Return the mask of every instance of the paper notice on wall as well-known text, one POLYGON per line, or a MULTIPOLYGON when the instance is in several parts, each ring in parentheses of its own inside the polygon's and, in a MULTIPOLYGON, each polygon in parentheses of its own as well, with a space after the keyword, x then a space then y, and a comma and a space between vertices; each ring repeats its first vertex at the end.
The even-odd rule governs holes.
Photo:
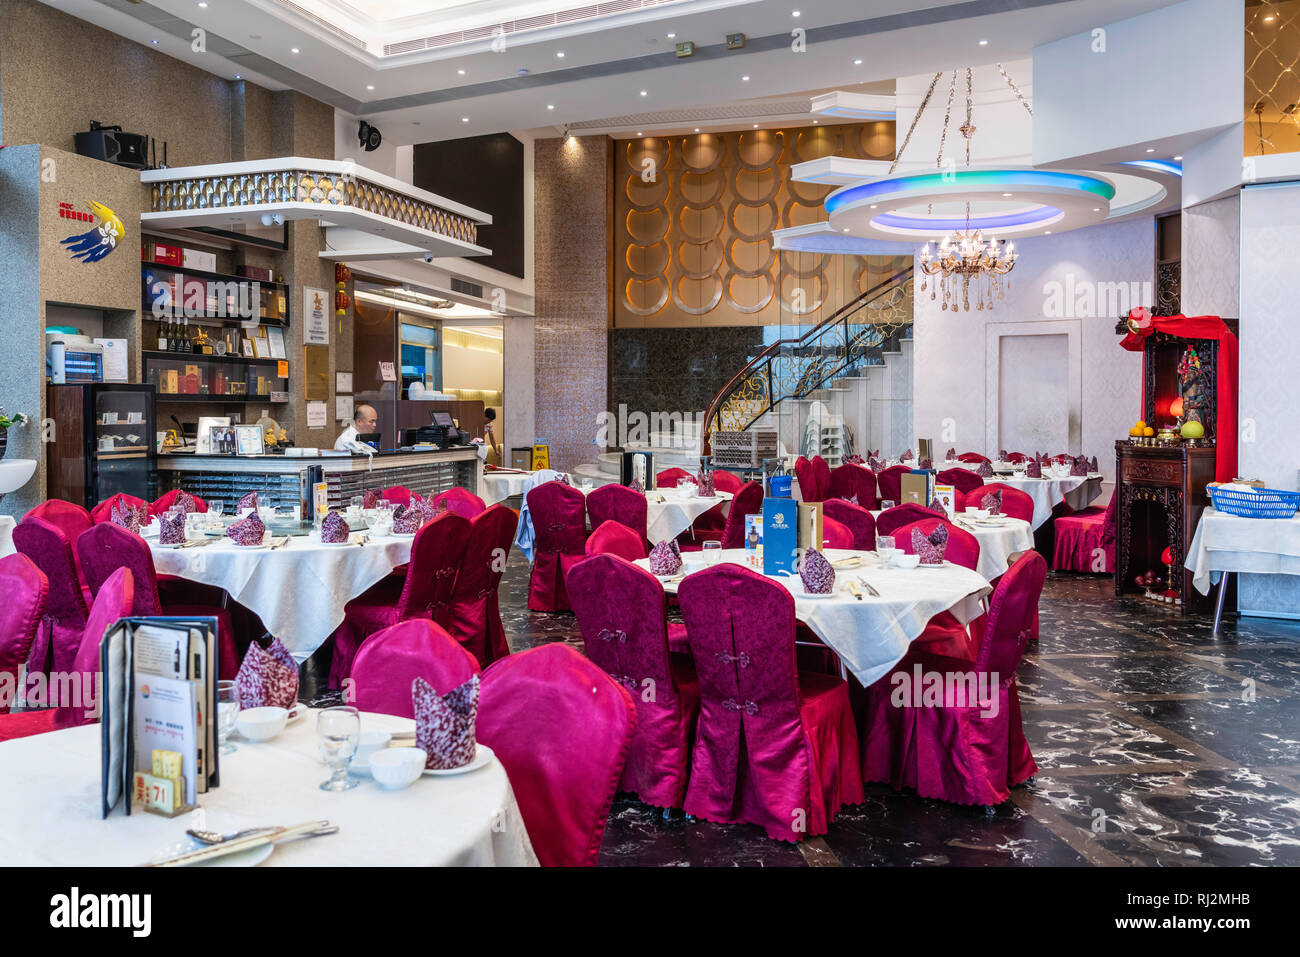
POLYGON ((327 404, 323 401, 314 401, 306 403, 307 428, 323 428, 327 426, 327 404))
POLYGON ((351 393, 353 390, 353 374, 350 372, 336 372, 336 392, 341 393, 351 393))
POLYGON ((380 381, 396 381, 396 374, 394 362, 386 361, 381 361, 379 364, 380 381))
POLYGON ((303 287, 304 344, 329 345, 329 316, 326 290, 312 287, 303 287))
POLYGON ((340 395, 336 397, 336 420, 340 422, 346 422, 351 423, 353 419, 354 409, 354 400, 352 395, 340 395))
POLYGON ((93 342, 103 347, 102 360, 104 382, 128 382, 128 352, 126 339, 103 338, 95 338, 93 342))

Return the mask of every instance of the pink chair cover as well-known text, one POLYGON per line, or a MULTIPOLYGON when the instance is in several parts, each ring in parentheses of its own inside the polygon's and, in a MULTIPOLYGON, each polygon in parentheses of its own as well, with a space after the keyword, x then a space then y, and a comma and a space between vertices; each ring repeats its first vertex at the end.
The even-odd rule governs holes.
POLYGON ((991 462, 989 458, 979 453, 973 452, 966 452, 958 455, 958 461, 972 463, 991 462))
POLYGON ((586 497, 586 507, 593 530, 609 520, 620 523, 635 533, 643 543, 646 539, 648 506, 646 496, 630 488, 611 483, 592 490, 586 497))
POLYGON ((487 506, 480 497, 462 487, 454 487, 441 493, 431 500, 436 509, 439 503, 445 502, 449 510, 469 520, 486 510, 487 506))
POLYGON ((946 518, 942 513, 938 513, 926 507, 913 502, 907 502, 881 512, 876 518, 876 534, 881 535, 894 535, 902 526, 927 519, 946 518))
POLYGON ((351 671, 353 703, 359 710, 413 718, 412 682, 417 677, 423 678, 439 694, 446 694, 480 672, 479 662, 444 629, 429 619, 410 619, 381 630, 369 638, 355 656, 351 671))
MULTIPOLYGON (((646 558, 648 554, 643 540, 633 531, 625 525, 613 520, 609 520, 600 524, 587 540, 585 544, 585 555, 590 556, 601 554, 611 554, 630 561, 646 558)), ((566 588, 572 601, 571 584, 566 576, 566 588)))
POLYGON ((886 468, 877 474, 878 498, 879 502, 891 501, 897 504, 900 497, 901 475, 906 474, 911 470, 908 466, 900 464, 886 468))
POLYGON ((527 492, 527 501, 535 532, 535 554, 530 578, 528 606, 530 610, 547 611, 570 610, 564 586, 564 577, 569 569, 585 556, 586 522, 585 499, 581 491, 561 482, 551 481, 540 485, 527 492))
POLYGON ((858 505, 865 509, 875 509, 878 500, 876 475, 868 467, 854 463, 845 463, 830 472, 830 482, 828 496, 847 500, 856 495, 858 505))
POLYGON ((24 554, 10 554, 0 559, 0 587, 6 599, 0 605, 0 674, 11 676, 4 680, 8 690, 0 697, 0 714, 7 713, 18 690, 19 671, 27 663, 43 619, 49 592, 47 577, 34 562, 24 554))
POLYGON ((61 530, 70 542, 74 542, 79 535, 93 524, 91 513, 77 504, 56 499, 50 499, 37 505, 27 512, 24 518, 39 518, 61 530))
POLYGON ((681 808, 686 793, 691 748, 699 707, 699 691, 693 666, 670 656, 666 618, 666 598, 662 585, 649 572, 613 555, 596 555, 576 565, 569 573, 567 585, 588 657, 628 690, 638 711, 637 728, 618 789, 634 793, 645 803, 666 808, 681 808))
POLYGON ((1025 453, 1017 452, 1009 452, 1006 458, 1006 461, 1016 464, 1027 461, 1029 457, 1025 453))
POLYGON ((1106 507, 1092 506, 1064 516, 1056 517, 1053 522, 1055 535, 1052 569, 1080 572, 1113 574, 1115 569, 1116 523, 1116 495, 1113 494, 1106 507), (1102 567, 1096 567, 1100 557, 1102 567))
POLYGON ((1004 483, 995 482, 982 485, 965 493, 960 501, 963 507, 981 507, 983 496, 999 490, 1002 492, 1002 514, 1033 523, 1034 504, 1032 497, 1024 491, 1004 483))
POLYGON ((30 514, 13 529, 13 541, 16 549, 32 561, 42 572, 47 581, 48 597, 44 605, 40 626, 30 653, 29 668, 32 673, 65 672, 70 671, 84 632, 89 612, 71 541, 54 525, 30 514))
POLYGON ((430 619, 445 629, 450 623, 450 606, 456 578, 464 558, 471 527, 469 520, 448 510, 436 516, 417 531, 412 544, 410 563, 406 575, 391 575, 345 605, 345 620, 334 632, 335 643, 330 675, 330 687, 338 688, 350 674, 353 659, 364 642, 373 634, 398 622, 414 618, 430 619))
MULTIPOLYGON (((930 516, 897 528, 893 533, 897 545, 905 554, 912 554, 912 530, 917 527, 926 537, 940 524, 947 526, 949 536, 945 554, 946 560, 973 570, 977 569, 979 560, 980 548, 978 540, 973 534, 941 517, 935 517, 931 512, 930 516)), ((879 531, 879 519, 877 525, 879 531)))
POLYGON ((822 492, 816 467, 809 459, 801 456, 795 462, 795 474, 797 479, 802 500, 809 502, 822 501, 822 492))
POLYGON ((936 476, 936 484, 952 486, 957 494, 953 497, 957 503, 961 503, 961 497, 967 492, 982 485, 984 480, 972 470, 960 467, 954 467, 946 470, 939 471, 936 476))
POLYGON ((567 644, 556 643, 520 652, 495 663, 483 673, 476 730, 478 740, 492 748, 505 767, 536 855, 543 866, 595 866, 608 815, 637 727, 637 709, 629 692, 567 644))
POLYGON ((110 522, 112 509, 119 502, 137 509, 143 508, 147 511, 150 507, 149 503, 143 499, 130 495, 120 493, 95 505, 90 513, 93 524, 97 524, 110 522))
POLYGON ((823 500, 831 494, 831 474, 829 466, 825 459, 820 455, 815 455, 811 459, 816 479, 819 500, 823 500))
MULTIPOLYGON (((906 554, 913 554, 912 529, 919 529, 925 537, 941 524, 946 525, 949 536, 945 554, 945 560, 974 570, 978 567, 980 548, 978 539, 968 531, 942 518, 927 518, 900 527, 893 533, 898 547, 906 554)), ((973 658, 973 650, 968 629, 947 610, 932 617, 921 634, 914 640, 913 648, 928 655, 943 654, 953 657, 973 658)))
POLYGON ((410 504, 412 493, 410 489, 403 486, 395 486, 383 489, 382 496, 385 501, 406 506, 410 504))
POLYGON ((510 653, 499 610, 499 585, 507 563, 517 527, 518 517, 512 508, 499 503, 488 508, 471 520, 464 558, 453 589, 447 630, 483 667, 510 653))
POLYGON ((124 567, 116 570, 108 577, 98 591, 89 615, 83 637, 73 662, 72 669, 80 674, 83 691, 82 706, 59 707, 56 711, 54 723, 57 728, 73 727, 95 722, 98 718, 98 700, 86 688, 96 689, 96 679, 100 672, 100 646, 106 632, 119 619, 136 614, 134 578, 130 570, 124 567))
POLYGON ((849 549, 854 548, 855 536, 851 529, 831 516, 824 514, 822 535, 824 548, 849 549))
POLYGON ((695 476, 681 468, 675 467, 663 470, 656 474, 656 487, 670 487, 675 488, 679 480, 686 478, 698 485, 698 482, 695 476))
POLYGON ((240 657, 230 613, 226 608, 200 604, 163 604, 158 589, 158 582, 150 549, 141 537, 110 522, 101 522, 79 536, 76 547, 82 571, 92 594, 97 598, 106 581, 119 568, 125 567, 131 571, 134 597, 133 616, 149 616, 216 617, 218 621, 219 678, 232 680, 238 672, 240 657))
POLYGON ((824 501, 823 509, 825 517, 832 519, 848 528, 851 533, 853 543, 851 547, 858 550, 875 550, 876 524, 875 519, 867 508, 852 504, 839 498, 831 498, 824 501))
MULTIPOLYGON (((150 513, 154 515, 161 515, 166 513, 167 509, 171 507, 182 490, 174 489, 161 496, 149 506, 150 513)), ((206 502, 198 496, 190 493, 195 502, 196 510, 201 513, 205 513, 209 510, 206 502)))
POLYGON ((720 492, 726 492, 733 495, 742 487, 743 481, 732 473, 723 469, 714 469, 713 474, 715 489, 720 492))
POLYGON ((751 514, 762 513, 763 489, 759 483, 751 481, 743 484, 733 498, 721 539, 723 549, 744 547, 745 517, 751 514))
POLYGON ((684 808, 687 813, 720 823, 745 822, 759 825, 774 839, 797 841, 824 833, 841 806, 863 801, 857 738, 845 680, 796 671, 794 598, 783 586, 739 565, 718 565, 688 576, 679 587, 679 598, 698 675, 702 703, 684 808))

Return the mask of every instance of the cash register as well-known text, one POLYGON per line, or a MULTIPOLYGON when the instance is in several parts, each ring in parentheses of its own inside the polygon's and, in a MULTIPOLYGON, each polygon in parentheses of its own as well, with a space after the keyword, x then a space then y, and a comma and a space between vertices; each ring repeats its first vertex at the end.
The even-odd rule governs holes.
POLYGON ((443 411, 430 411, 431 424, 415 429, 404 429, 402 433, 402 446, 414 447, 421 445, 430 445, 443 450, 468 444, 468 435, 457 428, 450 412, 443 411))

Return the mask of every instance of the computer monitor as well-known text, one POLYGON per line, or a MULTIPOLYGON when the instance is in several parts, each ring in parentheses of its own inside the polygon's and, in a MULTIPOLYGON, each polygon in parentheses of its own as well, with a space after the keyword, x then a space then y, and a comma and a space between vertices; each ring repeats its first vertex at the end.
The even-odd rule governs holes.
POLYGON ((455 424, 451 414, 445 411, 432 411, 430 414, 434 425, 440 427, 454 428, 455 424))
POLYGON ((357 440, 362 443, 369 445, 373 448, 378 451, 382 440, 382 433, 363 433, 358 435, 357 440))

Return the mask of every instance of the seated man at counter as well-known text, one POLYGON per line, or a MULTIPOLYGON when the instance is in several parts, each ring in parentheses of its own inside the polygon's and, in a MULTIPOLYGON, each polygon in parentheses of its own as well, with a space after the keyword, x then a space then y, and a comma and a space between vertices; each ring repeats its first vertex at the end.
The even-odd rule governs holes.
POLYGON ((335 441, 334 450, 345 451, 349 449, 349 443, 359 442, 359 435, 377 432, 377 412, 374 407, 368 404, 362 403, 354 409, 353 424, 343 431, 335 441))

